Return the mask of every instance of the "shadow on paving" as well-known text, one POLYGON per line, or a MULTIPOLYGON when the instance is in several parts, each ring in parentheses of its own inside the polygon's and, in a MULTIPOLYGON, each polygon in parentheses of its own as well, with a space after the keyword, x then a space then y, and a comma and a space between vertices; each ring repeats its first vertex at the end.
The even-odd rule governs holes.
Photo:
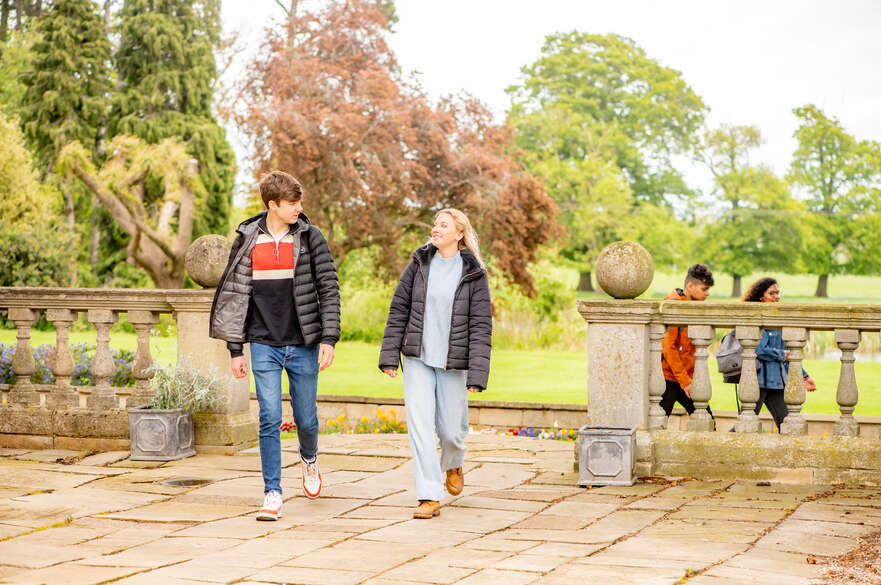
POLYGON ((443 500, 440 517, 415 521, 411 515, 416 502, 406 435, 321 435, 320 460, 324 484, 321 497, 313 501, 302 496, 296 442, 285 441, 282 480, 285 502, 281 520, 257 523, 253 516, 264 495, 258 453, 253 448, 234 456, 203 455, 167 463, 131 462, 125 452, 88 454, 68 451, 0 450, 0 584, 133 585, 196 585, 208 583, 358 585, 479 584, 670 583, 721 585, 762 582, 783 584, 842 583, 860 572, 868 580, 877 564, 881 526, 880 488, 654 478, 629 486, 579 489, 572 468, 572 443, 504 436, 469 435, 463 494, 443 500))

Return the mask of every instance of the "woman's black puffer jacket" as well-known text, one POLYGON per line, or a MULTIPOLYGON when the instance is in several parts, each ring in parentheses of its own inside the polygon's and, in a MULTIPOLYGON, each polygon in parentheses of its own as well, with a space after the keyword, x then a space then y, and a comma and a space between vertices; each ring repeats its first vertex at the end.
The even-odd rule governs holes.
MULTIPOLYGON (((492 313, 488 282, 486 273, 470 250, 462 249, 463 273, 454 295, 446 369, 468 370, 466 385, 485 389, 488 379, 491 347, 492 313)), ((421 354, 426 294, 430 261, 438 249, 430 243, 415 250, 412 260, 403 273, 397 286, 391 304, 383 338, 379 361, 379 370, 398 369, 401 354, 410 357, 419 358, 421 354)))

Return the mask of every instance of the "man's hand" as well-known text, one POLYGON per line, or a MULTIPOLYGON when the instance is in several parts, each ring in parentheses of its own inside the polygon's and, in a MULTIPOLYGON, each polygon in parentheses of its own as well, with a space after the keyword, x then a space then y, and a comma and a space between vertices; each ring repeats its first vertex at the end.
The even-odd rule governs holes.
POLYGON ((482 392, 484 389, 474 386, 470 386, 467 388, 468 392, 479 393, 477 392, 482 392))
POLYGON ((687 397, 690 398, 691 398, 690 390, 692 385, 691 383, 684 387, 683 386, 683 390, 687 397))
POLYGON ((232 373, 235 378, 241 378, 246 376, 248 372, 247 359, 243 356, 239 356, 231 358, 231 367, 232 373))
POLYGON ((397 373, 397 369, 392 369, 391 368, 383 370, 383 373, 387 374, 389 377, 393 378, 397 377, 398 371, 397 373))
POLYGON ((334 359, 334 346, 328 344, 322 343, 319 348, 318 361, 320 365, 319 371, 322 371, 331 366, 334 359))
POLYGON ((815 391, 816 389, 816 383, 810 376, 806 376, 804 379, 805 389, 807 391, 815 391))

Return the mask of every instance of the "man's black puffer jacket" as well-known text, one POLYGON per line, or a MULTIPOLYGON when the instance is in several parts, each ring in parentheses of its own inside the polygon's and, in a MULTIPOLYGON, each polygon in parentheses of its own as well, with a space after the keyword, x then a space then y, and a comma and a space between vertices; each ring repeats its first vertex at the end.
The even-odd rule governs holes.
MULTIPOLYGON (((468 370, 467 385, 485 389, 488 379, 491 347, 492 313, 488 282, 486 272, 479 264, 475 256, 468 249, 461 249, 460 253, 463 261, 463 273, 454 296, 449 344, 446 369, 468 370)), ((429 243, 416 250, 413 255, 413 259, 402 274, 392 299, 380 354, 379 365, 380 370, 397 369, 400 361, 400 354, 410 357, 419 358, 421 354, 426 292, 430 262, 437 249, 434 245, 429 243)))
MULTIPOLYGON (((309 222, 308 218, 301 213, 296 223, 291 226, 290 232, 295 237, 295 270, 293 288, 293 297, 305 345, 309 346, 321 343, 335 345, 340 336, 340 300, 337 273, 328 244, 320 230, 309 222)), ((231 351, 241 356, 241 344, 248 342, 247 320, 251 298, 251 253, 258 234, 258 221, 266 216, 265 211, 239 224, 238 234, 230 252, 228 263, 216 290, 210 314, 209 336, 227 341, 231 351)))

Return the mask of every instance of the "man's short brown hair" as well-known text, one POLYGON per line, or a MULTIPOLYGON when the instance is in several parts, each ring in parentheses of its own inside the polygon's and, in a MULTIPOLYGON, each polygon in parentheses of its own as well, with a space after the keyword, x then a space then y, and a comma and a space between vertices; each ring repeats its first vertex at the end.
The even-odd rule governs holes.
POLYGON ((302 187, 300 182, 296 178, 289 174, 281 171, 272 171, 263 177, 258 185, 262 201, 267 209, 269 201, 275 201, 277 205, 282 200, 296 202, 301 200, 302 196, 302 187))

